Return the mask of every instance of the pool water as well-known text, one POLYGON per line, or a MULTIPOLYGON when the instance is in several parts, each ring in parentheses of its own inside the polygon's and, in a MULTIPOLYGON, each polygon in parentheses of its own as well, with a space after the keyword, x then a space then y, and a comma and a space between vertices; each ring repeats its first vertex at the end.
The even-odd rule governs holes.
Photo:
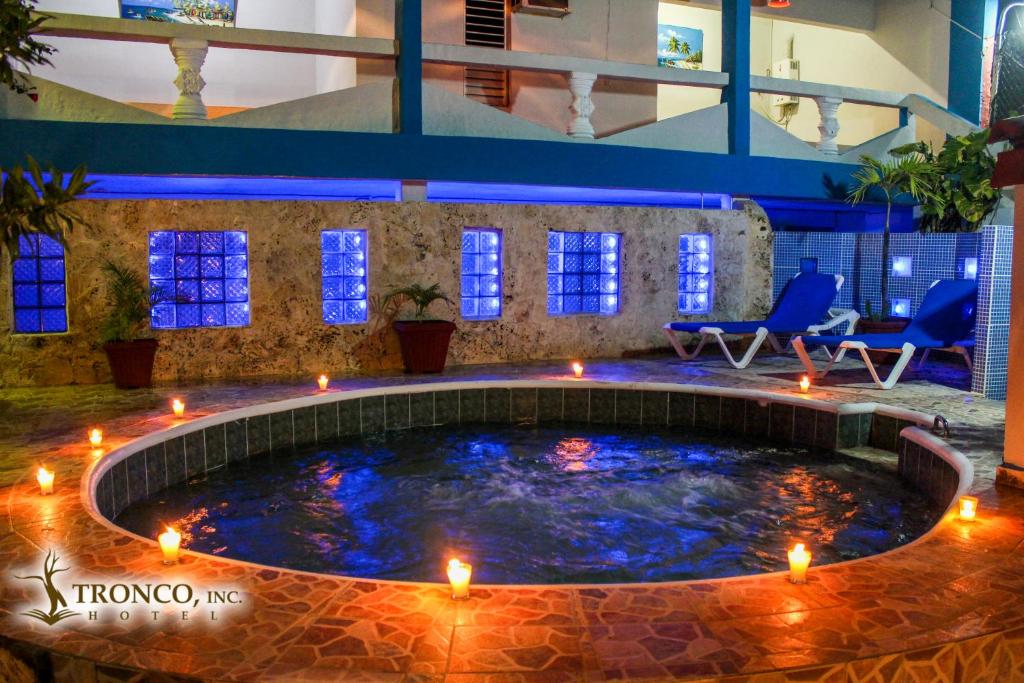
POLYGON ((932 526, 943 512, 899 480, 892 466, 834 453, 725 438, 592 425, 522 426, 482 425, 394 432, 234 464, 201 480, 167 490, 122 512, 118 524, 153 539, 166 522, 179 527, 185 548, 278 567, 360 577, 420 581, 444 581, 444 563, 454 555, 474 565, 474 583, 582 583, 663 581, 733 576, 786 569, 785 549, 798 539, 810 545, 816 566, 878 553, 911 541, 932 526))

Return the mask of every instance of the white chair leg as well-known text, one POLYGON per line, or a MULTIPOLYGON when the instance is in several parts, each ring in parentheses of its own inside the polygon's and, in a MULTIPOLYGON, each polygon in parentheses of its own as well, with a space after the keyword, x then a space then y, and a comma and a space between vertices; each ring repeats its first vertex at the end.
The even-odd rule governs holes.
POLYGON ((809 376, 813 378, 818 378, 824 376, 818 372, 805 347, 801 337, 795 337, 790 341, 798 357, 804 366, 809 376))
POLYGON ((969 352, 967 348, 962 346, 955 346, 951 348, 956 352, 960 354, 963 358, 969 371, 973 373, 973 362, 969 352))
POLYGON ((713 336, 718 343, 723 354, 727 361, 736 369, 743 369, 747 367, 753 359, 759 349, 768 335, 768 331, 763 327, 758 329, 749 347, 744 355, 739 361, 735 360, 731 353, 727 347, 724 340, 720 334, 716 333, 713 336))
POLYGON ((707 335, 701 335, 701 339, 692 352, 687 352, 675 332, 669 328, 662 328, 664 333, 680 358, 685 361, 689 361, 695 359, 702 351, 708 340, 707 335))
POLYGON ((924 349, 922 356, 916 366, 916 370, 922 370, 926 362, 929 357, 931 349, 924 349))
MULTIPOLYGON (((781 344, 775 334, 771 333, 768 333, 766 338, 773 351, 777 353, 784 353, 785 349, 781 344)), ((792 336, 790 342, 791 344, 792 336)))
POLYGON ((864 348, 859 349, 862 357, 873 380, 877 386, 884 390, 892 389, 896 384, 905 369, 910 362, 916 350, 915 346, 909 343, 905 343, 895 364, 892 370, 884 382, 880 379, 875 367, 868 354, 868 350, 864 348))

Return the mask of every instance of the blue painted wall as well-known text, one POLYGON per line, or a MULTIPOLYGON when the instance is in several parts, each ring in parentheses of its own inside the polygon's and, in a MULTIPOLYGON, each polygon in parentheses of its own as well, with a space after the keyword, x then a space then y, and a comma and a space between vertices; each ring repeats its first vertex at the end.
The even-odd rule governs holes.
POLYGON ((978 125, 981 119, 981 106, 984 71, 984 37, 994 35, 998 9, 998 0, 952 0, 951 10, 948 109, 978 125))

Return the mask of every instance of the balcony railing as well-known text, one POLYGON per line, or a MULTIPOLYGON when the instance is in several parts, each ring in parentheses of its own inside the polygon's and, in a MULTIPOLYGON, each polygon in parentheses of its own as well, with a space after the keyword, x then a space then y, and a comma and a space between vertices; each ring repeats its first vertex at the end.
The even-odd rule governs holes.
MULTIPOLYGON (((730 121, 725 103, 657 121, 639 121, 622 129, 602 134, 594 130, 593 117, 601 104, 599 83, 621 81, 724 91, 731 85, 730 73, 676 69, 588 58, 424 42, 412 70, 396 69, 399 82, 387 78, 339 92, 328 99, 307 98, 294 102, 251 109, 211 121, 203 97, 203 69, 209 49, 248 50, 372 60, 395 65, 402 57, 399 40, 250 29, 231 29, 56 13, 46 25, 46 35, 77 39, 166 44, 177 68, 177 98, 171 113, 173 122, 233 127, 328 130, 385 133, 399 132, 401 97, 422 91, 422 133, 437 135, 572 142, 723 154, 729 154, 730 121), (431 85, 428 78, 409 91, 401 88, 401 74, 421 73, 424 65, 488 68, 518 73, 560 75, 565 79, 565 98, 554 102, 558 117, 569 111, 564 130, 555 130, 431 85)), ((920 117, 945 132, 959 135, 976 127, 920 95, 757 76, 749 77, 748 92, 813 99, 819 111, 819 138, 811 146, 762 116, 751 116, 750 153, 754 156, 807 159, 825 162, 853 162, 862 152, 881 156, 894 146, 915 140, 915 117, 920 117), (838 143, 844 104, 864 105, 899 111, 899 123, 893 130, 852 148, 841 149, 838 143)), ((40 81, 41 104, 34 108, 8 100, 1 115, 11 119, 74 119, 74 97, 93 98, 80 110, 81 120, 94 120, 97 108, 106 107, 105 121, 117 121, 117 103, 61 86, 40 81), (48 107, 48 97, 61 106, 48 107)), ((145 117, 135 108, 124 106, 125 122, 159 124, 172 122, 155 115, 145 117)))

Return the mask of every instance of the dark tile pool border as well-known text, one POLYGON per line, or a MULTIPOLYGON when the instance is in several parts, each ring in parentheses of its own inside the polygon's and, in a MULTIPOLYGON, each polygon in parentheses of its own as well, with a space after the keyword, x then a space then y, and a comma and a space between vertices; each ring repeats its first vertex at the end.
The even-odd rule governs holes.
POLYGON ((130 504, 235 463, 349 436, 454 424, 525 424, 559 422, 610 425, 650 426, 701 433, 743 434, 779 443, 837 450, 869 445, 898 455, 898 474, 938 504, 948 504, 963 486, 966 458, 958 464, 957 455, 937 439, 927 437, 925 415, 874 404, 833 404, 785 395, 688 385, 522 381, 512 382, 443 383, 324 394, 212 415, 144 438, 106 457, 93 473, 90 489, 97 511, 112 521, 130 504))

